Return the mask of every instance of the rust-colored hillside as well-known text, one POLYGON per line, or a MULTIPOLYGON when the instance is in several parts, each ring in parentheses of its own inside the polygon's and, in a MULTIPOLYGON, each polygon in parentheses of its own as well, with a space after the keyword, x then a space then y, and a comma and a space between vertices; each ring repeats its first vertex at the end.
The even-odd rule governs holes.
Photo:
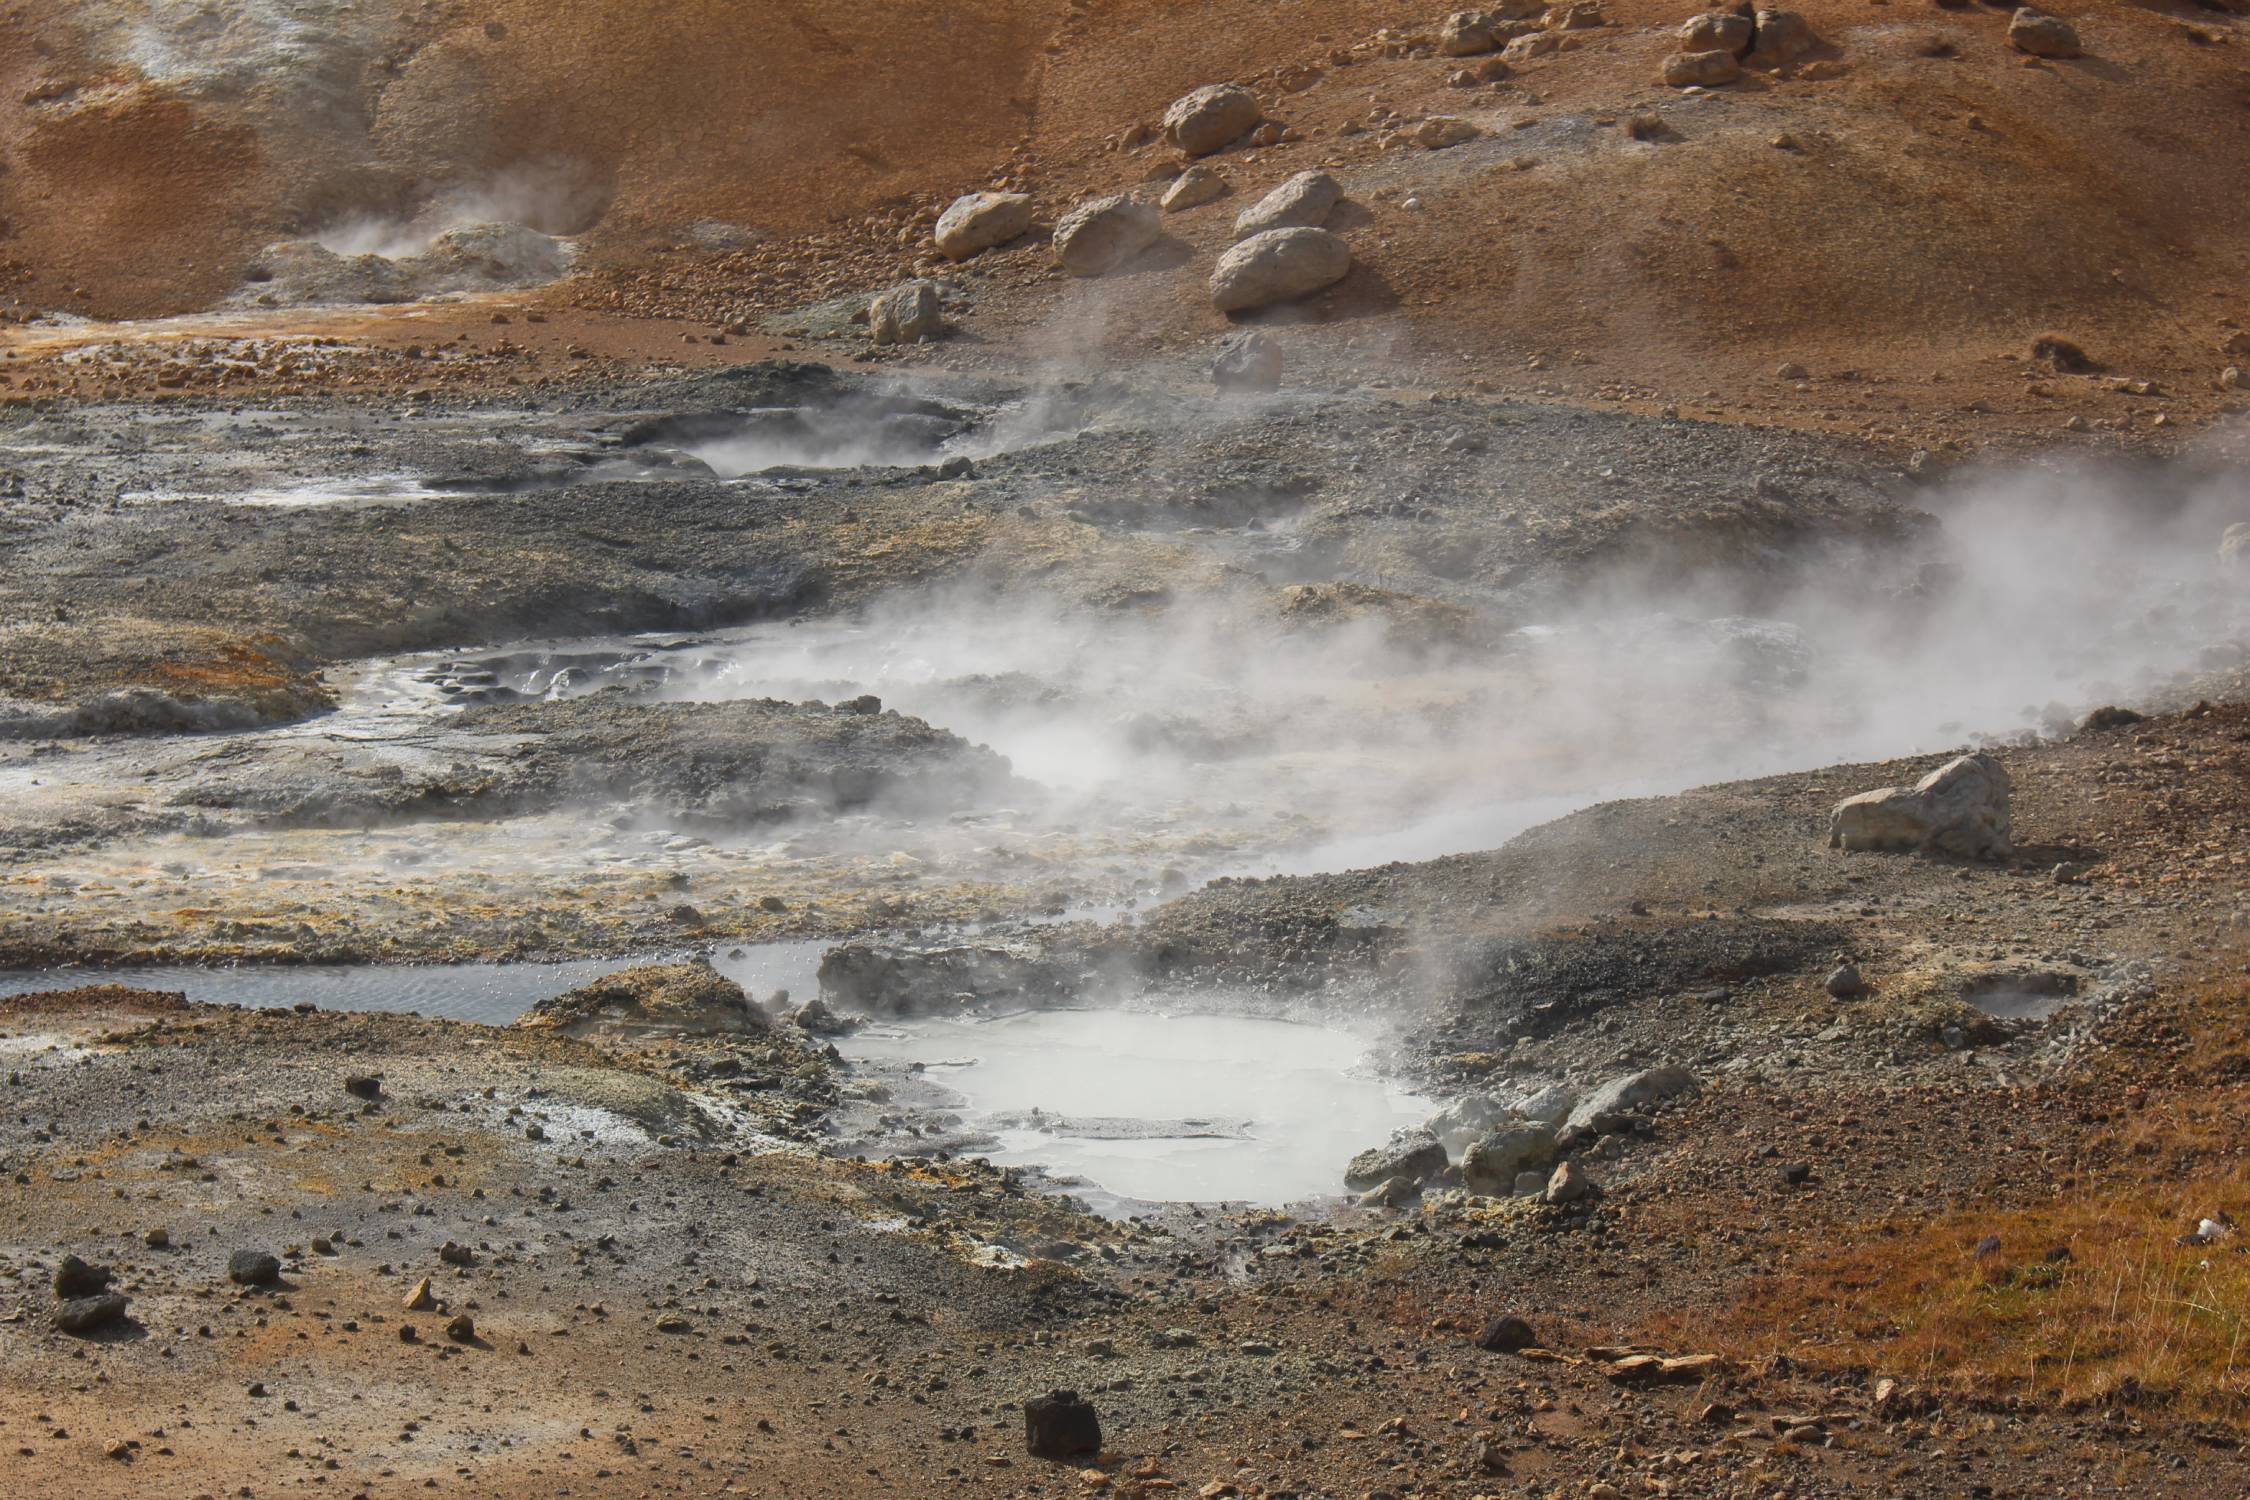
POLYGON ((989 350, 1149 355, 1202 348, 1223 329, 1202 281, 1246 195, 1310 166, 1336 170, 1353 200, 1354 277, 1287 320, 1323 325, 1304 347, 1344 368, 1400 357, 1432 381, 1550 381, 1568 393, 1687 401, 1724 387, 1729 407, 1798 407, 1845 426, 1860 412, 2005 408, 2031 419, 2093 377, 2154 382, 2120 399, 2224 404, 2219 380, 2250 303, 2250 18, 2194 3, 2056 4, 2082 33, 2084 58, 2045 62, 2009 48, 2007 8, 1904 0, 1805 0, 1819 47, 1791 64, 1696 97, 1659 81, 1689 2, 1609 0, 1555 50, 1475 79, 1428 45, 1444 11, 1373 0, 960 0, 613 3, 519 0, 326 8, 290 0, 198 7, 33 0, 0 19, 0 248, 18 308, 121 318, 208 308, 233 293, 262 245, 361 215, 403 214, 448 192, 502 189, 516 215, 583 238, 583 273, 561 301, 603 311, 734 321, 929 268, 928 225, 956 193, 1002 181, 1030 189, 1047 223, 1086 194, 1146 185, 1178 160, 1146 131, 1180 92, 1217 79, 1250 83, 1290 139, 1217 157, 1235 194, 1166 223, 1180 250, 1102 283, 1068 282, 1036 243, 988 256, 975 327, 989 350), (2081 344, 2101 370, 2027 391, 2029 341, 2052 330, 2081 344), (1440 113, 1472 121, 1483 137, 1451 151, 1420 151, 1394 128, 1440 113))

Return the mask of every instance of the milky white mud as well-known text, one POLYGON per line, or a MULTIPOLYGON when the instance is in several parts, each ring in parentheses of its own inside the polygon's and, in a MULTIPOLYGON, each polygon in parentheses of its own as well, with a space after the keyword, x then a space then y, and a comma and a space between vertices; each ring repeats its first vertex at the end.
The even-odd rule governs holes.
POLYGON ((1222 1015, 1060 1010, 975 1021, 936 1020, 868 1029, 838 1043, 846 1056, 879 1070, 921 1066, 922 1076, 958 1096, 965 1128, 991 1131, 1000 1146, 987 1154, 1001 1164, 1038 1165, 1058 1179, 1082 1178, 1096 1203, 1225 1201, 1274 1206, 1335 1194, 1340 1163, 1368 1143, 1425 1118, 1433 1106, 1366 1070, 1367 1039, 1317 1025, 1222 1015))

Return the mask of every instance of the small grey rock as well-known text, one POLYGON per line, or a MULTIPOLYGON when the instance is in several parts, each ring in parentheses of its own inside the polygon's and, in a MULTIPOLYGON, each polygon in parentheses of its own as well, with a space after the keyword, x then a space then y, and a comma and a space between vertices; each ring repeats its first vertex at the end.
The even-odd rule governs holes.
POLYGON ((56 1268, 52 1280, 52 1290, 58 1299, 68 1300, 95 1296, 107 1290, 115 1275, 109 1268, 91 1264, 74 1254, 66 1254, 56 1268))
POLYGON ((113 1292, 63 1301, 57 1308, 54 1315, 55 1326, 62 1331, 72 1333, 89 1333, 122 1321, 126 1315, 130 1300, 123 1295, 113 1292))
POLYGON ((1487 1352, 1514 1352, 1520 1349, 1537 1346, 1537 1337, 1527 1321, 1516 1315, 1502 1315, 1487 1322, 1480 1331, 1475 1340, 1476 1347, 1487 1352))
POLYGON ((227 1268, 229 1279, 235 1283, 246 1286, 267 1286, 280 1278, 282 1261, 269 1251, 244 1249, 235 1251, 230 1255, 227 1268))
POLYGON ((1279 388, 1283 365, 1282 352, 1278 340, 1263 332, 1253 331, 1229 337, 1223 344, 1213 367, 1213 382, 1220 392, 1271 392, 1279 388))

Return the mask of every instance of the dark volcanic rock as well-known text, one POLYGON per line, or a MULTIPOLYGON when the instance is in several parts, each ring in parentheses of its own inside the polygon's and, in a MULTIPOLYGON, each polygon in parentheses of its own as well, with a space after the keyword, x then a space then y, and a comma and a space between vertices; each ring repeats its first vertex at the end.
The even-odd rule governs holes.
POLYGON ((1091 1403, 1082 1400, 1076 1391, 1060 1390, 1029 1401, 1024 1406, 1028 1450, 1033 1457, 1059 1460, 1101 1452, 1102 1435, 1097 1413, 1091 1403))
POLYGON ((1536 1334, 1525 1320, 1515 1315, 1503 1315, 1486 1323, 1477 1336, 1475 1346, 1488 1352, 1512 1352, 1537 1345, 1536 1334))
POLYGON ((243 1249, 231 1253, 228 1263, 229 1280, 244 1286, 259 1286, 268 1285, 278 1280, 281 1273, 281 1261, 272 1252, 243 1249))
POLYGON ((53 1319, 57 1328, 69 1333, 91 1333, 119 1322, 125 1318, 129 1303, 126 1297, 116 1292, 66 1300, 58 1306, 53 1319))
POLYGON ((92 1265, 74 1254, 63 1257, 54 1274, 52 1284, 57 1299, 69 1299, 91 1297, 106 1291, 113 1279, 113 1273, 109 1268, 92 1265))

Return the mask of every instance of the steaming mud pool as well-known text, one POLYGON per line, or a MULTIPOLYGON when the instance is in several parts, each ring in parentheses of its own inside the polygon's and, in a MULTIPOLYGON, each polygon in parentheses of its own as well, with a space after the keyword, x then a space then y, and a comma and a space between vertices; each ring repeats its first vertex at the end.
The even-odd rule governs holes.
MULTIPOLYGON (((1370 1143, 1424 1119, 1434 1107, 1368 1068, 1366 1038, 1321 1025, 1239 1016, 1124 1010, 1052 1010, 1000 1016, 879 1023, 838 1041, 838 1049, 864 1079, 894 1101, 923 1150, 942 1139, 1002 1165, 1036 1167, 1104 1212, 1166 1202, 1280 1205, 1339 1194, 1341 1163, 1370 1143)), ((201 1002, 277 1009, 308 1001, 324 1010, 410 1012, 485 1025, 507 1026, 539 1000, 620 969, 623 959, 568 962, 0 971, 0 997, 85 983, 184 993, 201 1002)), ((757 945, 710 957, 714 967, 755 994, 813 994, 822 942, 757 945)))
POLYGON ((992 1138, 981 1154, 1002 1165, 1038 1166, 1059 1184, 1081 1179, 1080 1192, 1095 1208, 1114 1211, 1134 1202, 1233 1202, 1273 1206, 1337 1194, 1341 1164, 1359 1149, 1427 1116, 1433 1106, 1364 1069, 1365 1040, 1327 1027, 1266 1019, 1111 1010, 1052 1010, 977 1020, 938 1020, 870 1028, 839 1043, 839 1049, 867 1073, 906 1094, 939 1090, 964 1131, 992 1138))

